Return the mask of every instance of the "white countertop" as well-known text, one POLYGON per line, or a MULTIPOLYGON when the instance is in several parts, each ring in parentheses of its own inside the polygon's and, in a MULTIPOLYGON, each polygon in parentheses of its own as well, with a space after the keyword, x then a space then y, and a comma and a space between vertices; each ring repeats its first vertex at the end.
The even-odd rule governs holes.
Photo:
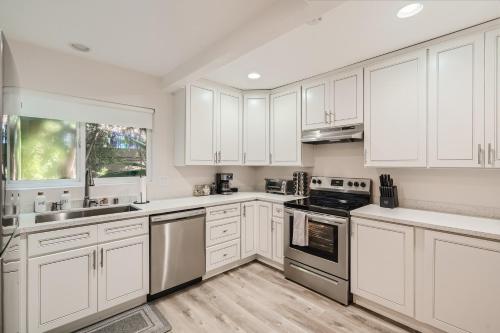
POLYGON ((30 233, 50 230, 62 228, 79 226, 104 222, 115 220, 146 216, 176 211, 206 207, 256 200, 260 200, 282 204, 287 201, 294 200, 300 198, 292 195, 286 195, 272 194, 260 192, 237 192, 230 195, 216 195, 197 197, 183 197, 160 200, 152 200, 149 204, 139 205, 132 205, 140 210, 136 211, 103 215, 90 217, 78 218, 61 221, 48 222, 36 224, 35 219, 36 213, 21 214, 19 217, 19 224, 18 233, 30 233))
POLYGON ((401 224, 430 229, 450 232, 479 237, 500 240, 500 220, 443 213, 421 210, 398 208, 393 209, 385 208, 373 204, 351 211, 351 216, 356 217, 365 218, 388 222, 401 224))

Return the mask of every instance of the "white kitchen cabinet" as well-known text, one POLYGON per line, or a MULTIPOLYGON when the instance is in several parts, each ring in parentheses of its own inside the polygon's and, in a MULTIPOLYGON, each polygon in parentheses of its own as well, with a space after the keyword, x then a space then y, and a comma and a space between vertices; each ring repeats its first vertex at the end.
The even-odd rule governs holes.
POLYGON ((384 167, 426 167, 426 137, 427 133, 426 108, 427 101, 426 96, 427 87, 426 50, 420 50, 411 53, 391 58, 369 66, 365 68, 364 83, 364 92, 365 166, 384 167))
POLYGON ((98 310, 101 311, 148 294, 149 290, 149 235, 141 236, 99 245, 98 284, 98 310))
POLYGON ((284 219, 272 216, 272 259, 276 262, 280 264, 284 264, 284 231, 283 220, 284 219))
POLYGON ((484 167, 484 161, 484 33, 480 33, 459 38, 429 47, 429 167, 484 167))
POLYGON ((323 78, 321 79, 307 82, 302 85, 302 130, 310 130, 331 127, 330 118, 330 112, 329 95, 330 91, 329 87, 330 83, 330 78, 323 78))
POLYGON ((270 96, 270 118, 271 116, 270 125, 271 129, 270 134, 270 139, 271 165, 287 166, 301 165, 302 161, 301 124, 301 110, 300 99, 301 99, 300 86, 275 93, 270 96))
POLYGON ((3 298, 3 311, 2 315, 3 321, 3 333, 18 333, 20 324, 19 307, 20 292, 19 285, 19 268, 20 262, 16 261, 14 262, 4 263, 2 273, 3 275, 2 280, 3 284, 2 288, 3 298))
POLYGON ((500 243, 491 241, 434 231, 426 230, 424 235, 424 304, 423 309, 425 322, 447 332, 495 333, 500 331, 500 271, 500 243))
POLYGON ((216 152, 215 114, 217 106, 216 89, 208 85, 196 84, 189 84, 186 86, 185 127, 185 164, 190 165, 208 165, 215 164, 216 160, 215 156, 216 152))
POLYGON ((243 147, 243 103, 241 93, 226 89, 219 89, 217 93, 218 99, 218 106, 216 114, 216 143, 217 147, 216 151, 217 157, 216 162, 220 165, 241 165, 243 155, 242 151, 243 147))
POLYGON ((351 265, 351 292, 383 306, 411 317, 414 317, 414 229, 411 227, 356 218, 352 220, 351 265))
POLYGON ((270 161, 270 152, 269 148, 270 144, 270 128, 269 95, 266 93, 260 93, 258 94, 250 94, 244 95, 244 118, 243 122, 244 126, 243 153, 243 165, 269 165, 270 161))
POLYGON ((486 134, 485 138, 486 160, 486 167, 493 168, 500 168, 500 28, 486 33, 485 56, 485 130, 486 134))
POLYGON ((272 204, 268 202, 258 201, 256 203, 257 225, 256 223, 258 237, 257 242, 257 253, 262 256, 269 259, 273 260, 272 251, 272 204))
POLYGON ((77 320, 97 312, 97 245, 48 255, 29 259, 28 264, 28 324, 30 333, 43 332, 77 320))
POLYGON ((252 201, 243 203, 242 204, 241 233, 241 257, 244 258, 251 256, 257 253, 258 230, 257 226, 258 220, 257 201, 252 201))
POLYGON ((363 68, 358 68, 356 69, 342 72, 334 74, 330 81, 330 96, 329 100, 330 106, 330 110, 329 119, 332 126, 337 127, 354 125, 363 123, 363 68))

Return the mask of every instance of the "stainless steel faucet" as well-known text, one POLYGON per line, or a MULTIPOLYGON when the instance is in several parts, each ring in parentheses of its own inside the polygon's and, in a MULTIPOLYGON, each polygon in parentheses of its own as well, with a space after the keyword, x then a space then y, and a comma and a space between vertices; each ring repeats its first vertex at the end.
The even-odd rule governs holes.
POLYGON ((85 188, 83 206, 84 208, 91 207, 93 204, 97 205, 97 201, 92 199, 90 199, 90 186, 95 186, 92 174, 92 172, 90 169, 86 169, 85 178, 85 188))

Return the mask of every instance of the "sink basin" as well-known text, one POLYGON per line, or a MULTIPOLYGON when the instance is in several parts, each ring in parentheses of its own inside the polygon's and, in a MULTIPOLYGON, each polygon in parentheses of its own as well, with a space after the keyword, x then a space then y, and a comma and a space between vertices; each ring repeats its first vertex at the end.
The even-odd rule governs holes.
POLYGON ((71 219, 104 215, 111 214, 126 212, 137 211, 138 209, 130 205, 125 206, 108 207, 87 209, 75 211, 54 212, 41 214, 35 217, 35 223, 41 223, 57 221, 61 221, 71 219))

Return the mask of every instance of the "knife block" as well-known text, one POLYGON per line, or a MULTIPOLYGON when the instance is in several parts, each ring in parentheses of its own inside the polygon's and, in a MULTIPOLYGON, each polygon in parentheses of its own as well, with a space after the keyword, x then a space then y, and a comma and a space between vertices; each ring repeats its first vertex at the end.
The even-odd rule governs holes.
POLYGON ((379 187, 380 191, 380 207, 389 208, 393 209, 399 206, 398 195, 397 190, 397 186, 388 187, 386 186, 381 186, 379 187))

